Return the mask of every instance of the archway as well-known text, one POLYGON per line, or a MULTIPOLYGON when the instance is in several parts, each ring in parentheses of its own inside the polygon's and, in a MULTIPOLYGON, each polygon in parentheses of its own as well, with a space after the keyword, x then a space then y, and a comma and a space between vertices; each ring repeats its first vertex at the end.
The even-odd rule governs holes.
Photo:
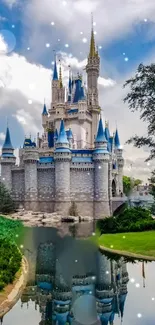
POLYGON ((112 197, 116 197, 116 183, 114 179, 113 178, 112 185, 112 197))

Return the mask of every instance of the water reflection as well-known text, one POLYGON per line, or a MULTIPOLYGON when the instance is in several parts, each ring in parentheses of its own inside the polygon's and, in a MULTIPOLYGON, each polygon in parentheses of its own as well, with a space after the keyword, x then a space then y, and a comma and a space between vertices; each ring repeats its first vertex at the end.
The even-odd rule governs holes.
POLYGON ((153 317, 153 305, 155 292, 153 292, 155 288, 152 276, 149 291, 147 291, 148 285, 148 280, 145 289, 143 283, 149 272, 149 277, 154 273, 147 270, 149 266, 155 271, 155 267, 154 263, 146 264, 144 269, 144 263, 135 264, 127 264, 123 258, 113 260, 102 254, 93 244, 86 241, 68 237, 61 238, 56 229, 37 228, 30 231, 23 245, 30 264, 29 280, 20 301, 4 318, 4 325, 57 325, 72 324, 95 325, 99 324, 110 325, 119 324, 123 322, 127 325, 133 324, 136 325, 140 323, 154 325, 153 317), (149 307, 149 318, 145 319, 144 314, 149 307), (129 280, 128 270, 130 274, 130 282, 129 280), (22 322, 19 320, 22 316, 22 322), (128 295, 128 287, 130 288, 128 295))

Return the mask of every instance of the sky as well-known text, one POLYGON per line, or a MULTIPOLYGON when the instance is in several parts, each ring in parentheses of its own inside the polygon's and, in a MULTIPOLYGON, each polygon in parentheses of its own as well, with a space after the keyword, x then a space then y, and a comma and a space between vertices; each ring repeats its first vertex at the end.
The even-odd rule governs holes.
POLYGON ((48 109, 50 107, 51 95, 51 85, 54 55, 55 50, 62 63, 64 81, 66 85, 68 76, 68 65, 70 65, 73 71, 83 73, 84 80, 86 80, 84 69, 86 64, 89 47, 91 27, 91 12, 93 12, 95 37, 99 50, 101 64, 99 81, 100 105, 102 109, 104 118, 109 121, 111 135, 115 130, 117 126, 124 151, 125 164, 124 174, 132 177, 141 178, 146 183, 154 166, 154 161, 148 165, 145 161, 149 154, 147 148, 138 149, 124 143, 134 134, 146 135, 146 125, 139 118, 139 113, 130 113, 128 105, 123 103, 127 90, 122 88, 126 80, 134 75, 139 64, 142 63, 146 64, 153 63, 155 59, 155 0, 51 0, 1 0, 0 13, 0 146, 2 146, 5 136, 6 122, 8 118, 13 146, 17 148, 23 145, 25 135, 35 138, 38 132, 42 133, 41 116, 44 98, 48 109))

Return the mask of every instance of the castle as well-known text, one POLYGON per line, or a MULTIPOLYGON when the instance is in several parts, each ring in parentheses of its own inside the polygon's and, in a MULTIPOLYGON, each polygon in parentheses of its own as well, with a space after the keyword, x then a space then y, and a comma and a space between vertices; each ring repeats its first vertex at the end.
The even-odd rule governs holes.
POLYGON ((87 79, 87 88, 83 85, 82 76, 78 74, 75 78, 69 70, 69 80, 67 90, 63 85, 61 64, 60 62, 58 74, 56 57, 55 61, 52 82, 52 99, 51 106, 48 111, 44 102, 42 117, 43 133, 41 137, 38 133, 36 142, 31 140, 31 138, 25 138, 23 148, 19 149, 19 166, 16 165, 16 159, 14 155, 14 150, 11 141, 9 128, 7 126, 5 142, 2 148, 1 163, 1 179, 11 192, 17 206, 21 205, 27 210, 49 212, 60 211, 67 215, 72 202, 75 202, 80 215, 89 215, 97 218, 112 215, 112 197, 119 196, 123 193, 123 187, 122 178, 124 161, 122 155, 122 150, 117 129, 111 137, 110 133, 108 123, 104 126, 101 116, 101 110, 98 97, 98 79, 100 71, 100 58, 95 43, 94 31, 92 26, 90 48, 86 67, 87 79))
POLYGON ((96 272, 86 271, 83 272, 76 267, 71 271, 68 270, 69 277, 66 277, 63 266, 55 254, 55 248, 52 242, 40 244, 37 251, 37 256, 33 256, 33 262, 37 264, 30 273, 30 278, 28 279, 27 286, 24 291, 21 298, 21 308, 27 302, 27 309, 31 300, 34 304, 36 310, 39 309, 41 316, 41 320, 38 325, 67 325, 88 323, 85 311, 86 309, 89 316, 90 324, 107 325, 114 325, 115 318, 119 316, 121 324, 123 322, 124 308, 128 292, 127 287, 129 277, 127 269, 127 265, 122 256, 117 262, 106 257, 99 252, 96 253, 96 272), (97 322, 92 322, 96 316, 97 322), (91 317, 94 313, 95 317, 91 317))

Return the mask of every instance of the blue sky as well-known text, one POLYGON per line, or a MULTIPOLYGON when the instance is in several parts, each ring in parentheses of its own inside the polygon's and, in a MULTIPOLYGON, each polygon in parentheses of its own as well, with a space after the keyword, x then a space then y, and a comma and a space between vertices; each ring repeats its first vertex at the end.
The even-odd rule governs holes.
MULTIPOLYGON (((0 97, 0 146, 3 142, 7 115, 9 117, 12 140, 15 148, 23 144, 24 135, 32 134, 35 138, 37 132, 42 132, 41 123, 41 114, 44 97, 49 108, 50 102, 50 81, 52 72, 53 50, 56 50, 61 58, 63 67, 64 82, 67 82, 68 70, 68 64, 72 66, 73 71, 83 71, 86 62, 89 46, 91 23, 91 12, 94 12, 94 27, 96 42, 98 46, 101 59, 101 66, 99 86, 100 94, 100 101, 104 117, 110 121, 111 133, 115 130, 116 123, 118 126, 121 140, 123 145, 130 136, 136 133, 140 135, 146 133, 146 127, 139 119, 138 113, 133 115, 122 101, 126 91, 121 88, 126 79, 133 75, 140 62, 149 63, 154 61, 155 39, 155 2, 151 0, 128 0, 56 0, 1 0, 0 17, 0 97)), ((146 179, 151 167, 146 165, 144 161, 148 153, 142 149, 136 149, 131 146, 125 146, 126 173, 131 173, 128 167, 132 161, 134 175, 146 179)))

